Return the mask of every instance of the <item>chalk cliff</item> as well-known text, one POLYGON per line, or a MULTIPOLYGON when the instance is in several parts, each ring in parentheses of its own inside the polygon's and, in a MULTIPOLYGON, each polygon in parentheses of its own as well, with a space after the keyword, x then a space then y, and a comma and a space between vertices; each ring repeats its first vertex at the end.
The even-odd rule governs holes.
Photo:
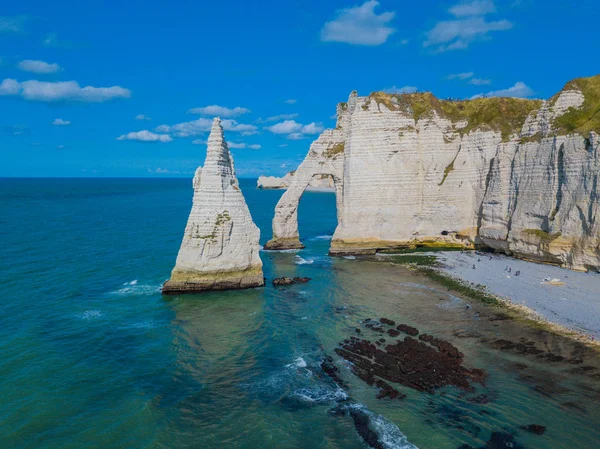
MULTIPOLYGON (((272 189, 287 189, 292 182, 295 175, 295 170, 288 173, 284 177, 266 176, 259 176, 257 183, 257 188, 269 190, 272 189)), ((329 175, 315 175, 309 182, 307 189, 310 190, 334 190, 335 188, 333 178, 329 175)))
POLYGON ((429 93, 399 94, 374 93, 360 98, 353 91, 347 103, 339 104, 336 130, 327 130, 313 143, 305 160, 300 166, 303 175, 295 178, 277 206, 273 223, 273 247, 301 246, 298 235, 296 211, 299 197, 314 174, 333 174, 338 196, 338 223, 330 250, 331 254, 362 254, 384 249, 424 246, 435 247, 487 247, 523 258, 558 264, 580 270, 600 270, 600 76, 572 80, 557 94, 547 101, 510 98, 482 98, 464 101, 439 100, 429 93))
POLYGON ((215 118, 208 141, 207 153, 204 167, 197 168, 193 181, 194 194, 192 207, 176 263, 170 278, 163 286, 163 294, 175 294, 208 290, 219 290, 255 287, 264 285, 259 242, 260 233, 258 227, 254 224, 235 175, 234 162, 224 138, 219 118, 215 118))

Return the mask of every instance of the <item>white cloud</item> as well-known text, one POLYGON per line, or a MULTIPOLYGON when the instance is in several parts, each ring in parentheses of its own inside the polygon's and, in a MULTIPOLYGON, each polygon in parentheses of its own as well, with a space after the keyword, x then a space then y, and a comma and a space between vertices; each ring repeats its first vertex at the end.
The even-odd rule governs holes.
MULTIPOLYGON (((168 125, 161 125, 155 128, 155 131, 166 133, 173 133, 181 137, 185 137, 197 135, 210 131, 214 120, 206 118, 200 118, 195 120, 181 123, 170 126, 168 125)), ((241 124, 234 120, 230 119, 221 120, 221 125, 225 131, 239 132, 243 135, 249 135, 258 133, 256 125, 246 124, 241 124)))
POLYGON ((483 15, 496 12, 496 9, 493 0, 477 0, 469 2, 464 2, 456 5, 449 9, 449 12, 456 17, 475 16, 479 15, 483 15))
POLYGON ((305 138, 308 136, 306 136, 301 133, 292 133, 287 136, 287 139, 292 140, 300 140, 305 138))
POLYGON ((71 121, 60 119, 62 118, 57 118, 53 120, 52 125, 58 126, 62 126, 71 125, 71 121))
POLYGON ((488 33, 495 31, 504 31, 512 28, 513 24, 507 20, 487 21, 484 15, 495 12, 495 7, 493 1, 489 0, 483 0, 457 4, 449 9, 449 13, 453 15, 455 19, 438 22, 431 30, 426 33, 427 38, 423 45, 426 47, 434 47, 436 51, 440 52, 467 48, 471 43, 485 38, 488 33))
POLYGON ((234 149, 241 149, 246 148, 246 144, 245 143, 227 142, 229 148, 234 149))
POLYGON ((55 148, 60 149, 64 149, 65 147, 65 145, 61 145, 63 144, 59 145, 55 148))
POLYGON ((135 116, 136 121, 137 120, 151 120, 151 118, 143 114, 139 114, 135 116))
POLYGON ((491 84, 491 80, 487 79, 473 78, 467 83, 474 85, 487 85, 491 84))
POLYGON ((475 73, 471 72, 464 72, 462 73, 452 74, 447 76, 447 79, 451 80, 456 79, 462 80, 466 80, 473 77, 475 73))
POLYGON ((76 81, 56 82, 43 82, 35 80, 20 82, 13 79, 4 79, 0 85, 0 95, 21 95, 25 100, 49 102, 62 101, 101 102, 117 98, 129 98, 131 95, 131 91, 120 86, 104 87, 94 87, 92 86, 80 87, 76 81))
POLYGON ((57 33, 48 33, 44 38, 42 42, 44 46, 51 47, 59 48, 61 47, 66 48, 70 48, 74 46, 73 42, 66 41, 59 39, 57 33))
POLYGON ((296 118, 300 114, 296 113, 293 113, 289 114, 281 114, 269 117, 263 120, 259 119, 258 121, 259 123, 264 122, 272 122, 282 120, 287 120, 296 118))
POLYGON ((474 78, 474 72, 464 72, 462 73, 452 74, 447 76, 447 80, 452 80, 456 79, 464 81, 468 80, 468 84, 477 85, 487 85, 491 84, 491 80, 487 79, 478 78, 474 78))
POLYGON ((266 129, 275 134, 287 134, 295 132, 300 131, 302 127, 302 125, 293 120, 287 120, 268 127, 266 129))
POLYGON ((401 45, 407 45, 409 43, 409 39, 403 39, 398 43, 401 45))
POLYGON ((399 88, 395 86, 392 86, 392 87, 384 89, 383 88, 383 92, 392 94, 396 94, 413 93, 417 91, 417 87, 413 86, 404 86, 399 88))
POLYGON ((21 70, 41 74, 47 74, 56 73, 63 70, 57 63, 48 63, 44 61, 38 60, 24 60, 19 62, 18 67, 21 70))
POLYGON ((163 134, 157 134, 147 130, 141 130, 143 131, 133 132, 119 136, 116 140, 132 140, 146 142, 159 142, 164 143, 171 142, 173 139, 169 135, 163 134))
POLYGON ((207 144, 207 140, 201 139, 196 139, 191 142, 191 143, 195 145, 198 145, 207 144))
POLYGON ((515 85, 509 88, 500 90, 492 91, 486 94, 481 94, 471 97, 472 99, 476 98, 485 97, 506 97, 525 98, 530 97, 536 93, 523 82, 516 82, 515 85))
POLYGON ((19 33, 24 31, 24 26, 29 17, 26 15, 20 15, 16 16, 6 16, 0 17, 0 32, 8 32, 19 33))
POLYGON ((324 126, 320 123, 310 122, 312 123, 303 126, 301 130, 302 134, 317 134, 321 133, 324 129, 324 126))
POLYGON ((236 107, 232 109, 225 107, 217 105, 209 105, 211 106, 199 107, 190 109, 188 112, 194 114, 206 115, 210 116, 231 117, 242 115, 251 112, 249 109, 241 107, 236 107))
POLYGON ((378 15, 374 10, 380 3, 375 0, 370 0, 359 6, 355 6, 337 11, 335 19, 326 23, 321 32, 321 40, 326 41, 339 42, 362 45, 379 45, 384 43, 388 37, 396 31, 395 29, 390 27, 389 22, 394 18, 395 12, 384 12, 378 15))
POLYGON ((324 129, 322 124, 318 124, 314 122, 306 125, 303 125, 293 120, 287 120, 265 128, 275 134, 289 134, 293 133, 312 134, 318 134, 324 129))
POLYGON ((280 148, 284 148, 288 146, 288 144, 281 144, 277 146, 280 148))
POLYGON ((294 99, 288 99, 283 102, 286 104, 291 104, 289 105, 296 104, 298 100, 294 99))
POLYGON ((4 79, 0 85, 0 95, 6 96, 13 95, 18 95, 21 90, 21 86, 19 82, 13 79, 4 79))
POLYGON ((257 150, 262 148, 263 147, 259 144, 252 144, 247 146, 249 147, 248 148, 252 149, 256 149, 257 150))

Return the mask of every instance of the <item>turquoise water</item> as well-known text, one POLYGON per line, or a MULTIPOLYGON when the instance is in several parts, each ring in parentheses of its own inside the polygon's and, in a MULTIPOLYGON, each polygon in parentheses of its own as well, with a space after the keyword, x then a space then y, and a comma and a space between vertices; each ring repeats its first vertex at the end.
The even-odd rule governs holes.
MULTIPOLYGON (((3 289, 0 316, 0 448, 365 448, 350 418, 331 415, 330 410, 339 404, 364 409, 386 448, 455 449, 462 444, 483 447, 493 431, 511 432, 523 448, 598 448, 600 385, 597 356, 576 344, 514 322, 493 320, 495 312, 475 305, 468 309, 462 300, 403 268, 378 262, 328 258, 327 251, 336 222, 334 194, 306 192, 299 207, 300 231, 307 248, 297 253, 262 252, 267 280, 277 276, 310 276, 312 282, 283 289, 267 288, 166 298, 160 295, 160 288, 172 269, 191 203, 192 189, 190 180, 88 179, 0 179, 0 270, 3 289), (433 395, 399 387, 408 397, 403 401, 376 400, 375 389, 359 382, 332 350, 353 332, 361 319, 386 316, 453 342, 465 355, 465 365, 488 369, 490 379, 476 391, 492 398, 488 404, 473 404, 463 392, 448 388, 433 395), (526 338, 551 353, 582 360, 581 364, 555 363, 496 350, 485 342, 500 337, 515 340, 526 338), (319 365, 324 355, 333 355, 351 389, 345 394, 321 372, 319 365), (534 423, 548 427, 542 437, 521 431, 518 426, 534 423)), ((281 191, 258 191, 253 180, 240 180, 263 243, 271 236, 270 221, 281 191)))

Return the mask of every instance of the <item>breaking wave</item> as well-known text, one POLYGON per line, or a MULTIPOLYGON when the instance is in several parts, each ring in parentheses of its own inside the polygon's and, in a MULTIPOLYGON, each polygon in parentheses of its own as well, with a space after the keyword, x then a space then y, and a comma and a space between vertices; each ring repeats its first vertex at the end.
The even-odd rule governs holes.
POLYGON ((124 283, 122 288, 110 293, 117 295, 122 296, 141 296, 152 295, 158 293, 160 293, 162 285, 138 284, 138 280, 133 280, 133 281, 124 283))
POLYGON ((369 422, 369 426, 372 431, 376 433, 378 441, 383 448, 388 449, 418 449, 416 446, 409 442, 407 438, 396 425, 382 416, 369 410, 363 405, 359 403, 348 405, 346 409, 351 413, 357 413, 367 417, 369 422))

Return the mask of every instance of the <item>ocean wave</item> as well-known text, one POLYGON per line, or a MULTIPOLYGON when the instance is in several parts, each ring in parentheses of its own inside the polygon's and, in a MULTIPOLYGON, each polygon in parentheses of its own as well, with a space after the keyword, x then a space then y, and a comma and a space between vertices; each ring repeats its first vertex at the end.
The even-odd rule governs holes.
POLYGON ((377 434, 379 443, 386 449, 418 449, 416 446, 409 442, 407 438, 396 425, 382 416, 369 410, 363 404, 355 403, 354 404, 348 405, 346 409, 350 411, 353 410, 368 417, 372 430, 377 434))
POLYGON ((119 329, 152 329, 158 327, 158 324, 153 320, 144 320, 146 321, 136 322, 130 324, 119 326, 119 329))
POLYGON ((344 259, 350 260, 354 260, 357 258, 354 256, 350 255, 348 256, 344 256, 344 259))
POLYGON ((299 249, 294 249, 276 250, 270 250, 262 249, 261 247, 261 251, 264 252, 271 253, 269 252, 282 253, 295 253, 301 250, 299 249))
POLYGON ((311 264, 314 263, 315 259, 313 258, 309 258, 305 259, 298 255, 296 255, 295 258, 295 263, 299 265, 307 264, 311 264))
POLYGON ((286 365, 285 366, 289 368, 292 367, 305 368, 307 365, 306 361, 301 357, 299 357, 295 359, 294 362, 286 365))
POLYGON ((81 319, 88 320, 95 319, 103 316, 103 312, 99 310, 86 310, 86 311, 79 315, 81 319))
POLYGON ((344 401, 349 397, 346 392, 340 388, 334 390, 327 387, 316 386, 314 387, 307 387, 298 389, 292 392, 289 396, 294 397, 306 402, 318 404, 337 402, 344 401))
POLYGON ((321 235, 308 239, 311 240, 332 240, 333 235, 321 235))
POLYGON ((138 284, 138 280, 133 280, 133 281, 124 283, 122 288, 115 291, 111 292, 111 294, 122 296, 140 296, 153 295, 157 293, 160 293, 162 285, 138 284))

